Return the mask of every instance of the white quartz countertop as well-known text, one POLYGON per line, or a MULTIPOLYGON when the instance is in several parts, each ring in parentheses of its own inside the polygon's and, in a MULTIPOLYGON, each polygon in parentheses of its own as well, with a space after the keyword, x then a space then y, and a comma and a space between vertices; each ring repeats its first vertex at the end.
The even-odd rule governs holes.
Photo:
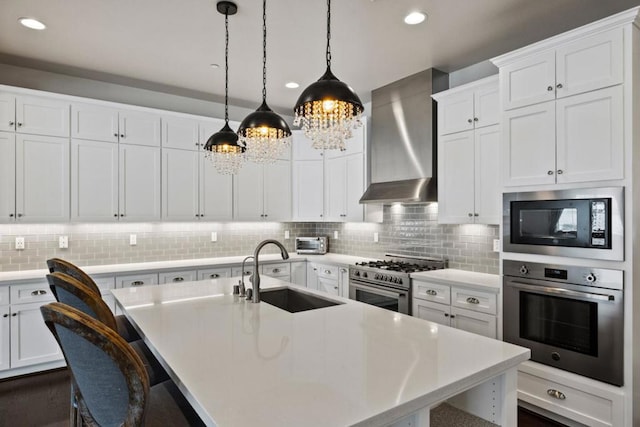
MULTIPOLYGON (((246 256, 232 256, 228 257, 204 258, 197 259, 164 261, 103 265, 85 266, 81 267, 84 271, 91 275, 128 273, 142 271, 152 271, 182 269, 200 267, 213 267, 227 265, 240 264, 246 256)), ((348 265, 367 260, 366 258, 354 256, 328 253, 324 255, 299 255, 291 252, 289 260, 283 261, 280 254, 260 254, 260 263, 266 263, 300 261, 310 260, 309 261, 333 264, 348 265)), ((25 280, 44 279, 49 270, 44 269, 0 272, 0 282, 21 281, 25 280)))
POLYGON ((424 281, 433 280, 443 284, 456 285, 461 285, 488 288, 497 292, 502 288, 502 281, 500 275, 475 272, 453 269, 443 269, 412 273, 410 275, 411 279, 424 281))
POLYGON ((207 424, 221 426, 382 426, 450 397, 516 366, 530 357, 527 349, 346 299, 295 286, 270 277, 261 276, 262 289, 287 286, 343 303, 334 306, 292 314, 264 302, 255 304, 233 295, 230 291, 239 278, 228 278, 175 284, 170 286, 146 286, 113 290, 113 294, 148 343, 207 424))

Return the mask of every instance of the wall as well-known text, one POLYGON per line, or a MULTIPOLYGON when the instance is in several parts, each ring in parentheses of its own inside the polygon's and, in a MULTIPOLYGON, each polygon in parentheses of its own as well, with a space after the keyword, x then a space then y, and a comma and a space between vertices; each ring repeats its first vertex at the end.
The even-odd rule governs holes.
MULTIPOLYGON (((498 226, 462 225, 437 225, 437 204, 426 205, 404 205, 384 206, 383 224, 365 223, 164 223, 70 224, 36 224, 0 225, 0 271, 28 270, 45 268, 45 260, 53 256, 64 258, 81 266, 241 255, 251 254, 257 243, 265 239, 276 239, 282 242, 288 250, 294 251, 295 236, 326 235, 330 237, 330 252, 354 255, 376 259, 383 258, 386 253, 420 256, 446 257, 449 261, 449 267, 497 274, 499 270, 498 253, 492 252, 492 240, 498 237, 498 226), (58 249, 58 238, 61 234, 69 237, 69 249, 58 249), (26 249, 19 251, 13 249, 17 236, 25 237, 26 249), (136 234, 138 245, 130 246, 129 234, 136 234), (218 242, 211 242, 211 231, 217 231, 218 242), (290 239, 284 240, 284 230, 290 230, 290 239), (373 242, 373 232, 379 233, 379 242, 373 242), (334 231, 338 231, 339 239, 333 239, 334 231)), ((277 248, 266 247, 265 252, 277 253, 277 248)))

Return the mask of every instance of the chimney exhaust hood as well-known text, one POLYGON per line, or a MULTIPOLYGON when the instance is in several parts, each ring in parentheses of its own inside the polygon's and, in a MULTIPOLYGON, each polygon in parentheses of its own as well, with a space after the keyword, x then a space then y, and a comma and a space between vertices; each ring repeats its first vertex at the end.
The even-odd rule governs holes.
POLYGON ((437 201, 437 147, 435 135, 437 134, 436 105, 430 95, 448 89, 448 74, 435 69, 429 69, 372 91, 372 120, 369 170, 371 183, 361 198, 359 203, 420 203, 437 201))

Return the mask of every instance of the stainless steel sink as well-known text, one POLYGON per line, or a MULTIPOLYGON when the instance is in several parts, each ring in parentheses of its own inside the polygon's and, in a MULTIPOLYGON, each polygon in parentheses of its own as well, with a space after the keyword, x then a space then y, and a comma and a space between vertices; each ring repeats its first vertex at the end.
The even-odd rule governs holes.
POLYGON ((293 313, 333 306, 342 304, 344 303, 323 298, 318 296, 288 288, 272 289, 261 290, 261 301, 277 307, 286 311, 293 313))

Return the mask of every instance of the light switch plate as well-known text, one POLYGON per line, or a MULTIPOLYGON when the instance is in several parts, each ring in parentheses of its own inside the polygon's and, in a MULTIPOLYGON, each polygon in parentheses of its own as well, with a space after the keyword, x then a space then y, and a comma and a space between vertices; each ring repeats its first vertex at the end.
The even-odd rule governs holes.
POLYGON ((500 252, 501 248, 500 241, 500 239, 493 239, 493 251, 496 252, 500 252))
POLYGON ((137 235, 135 234, 130 234, 129 244, 132 246, 137 245, 137 235))
POLYGON ((211 231, 211 242, 217 242, 218 239, 217 232, 213 231, 212 233, 211 231))
POLYGON ((67 249, 68 247, 68 236, 59 236, 59 248, 62 249, 67 249))
POLYGON ((334 239, 338 239, 339 237, 339 233, 336 229, 336 231, 334 231, 334 239))
POLYGON ((15 240, 15 249, 18 250, 24 250, 25 248, 25 238, 23 237, 16 237, 15 240))
POLYGON ((284 235, 284 239, 288 239, 290 238, 290 234, 289 230, 285 230, 284 235))
POLYGON ((373 241, 377 243, 378 241, 379 243, 379 234, 378 232, 374 232, 373 235, 373 241))

